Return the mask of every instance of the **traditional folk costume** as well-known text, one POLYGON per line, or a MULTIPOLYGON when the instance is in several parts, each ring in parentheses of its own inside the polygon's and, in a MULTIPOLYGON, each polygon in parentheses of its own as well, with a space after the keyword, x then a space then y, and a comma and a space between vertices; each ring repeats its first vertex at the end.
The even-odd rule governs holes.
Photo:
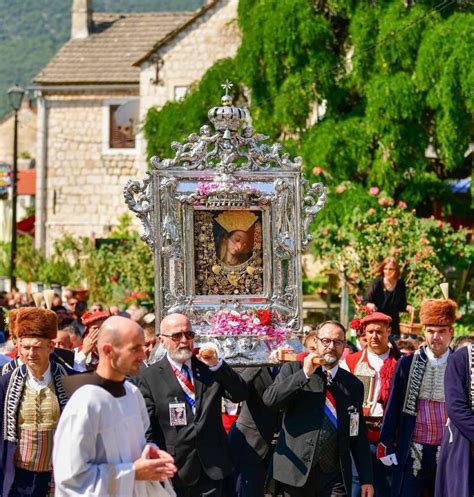
MULTIPOLYGON (((96 369, 98 364, 99 358, 97 351, 95 347, 86 355, 82 350, 82 345, 75 350, 74 361, 78 370, 85 370, 92 371, 96 369)), ((85 313, 82 317, 82 323, 84 326, 84 331, 83 338, 85 338, 90 331, 91 326, 94 324, 100 326, 110 315, 110 311, 95 311, 91 313, 85 313)))
MULTIPOLYGON (((0 452, 1 456, 0 487, 3 497, 29 495, 37 497, 52 495, 53 489, 51 480, 52 472, 52 440, 59 416, 67 401, 61 381, 61 377, 72 372, 52 361, 41 379, 35 378, 24 364, 0 378, 0 419, 1 427, 0 452)), ((39 308, 21 308, 17 318, 17 335, 19 339, 29 337, 54 339, 57 331, 57 318, 54 312, 39 308)))
POLYGON ((444 434, 441 449, 436 478, 435 497, 474 497, 474 343, 468 347, 464 347, 453 354, 446 369, 445 386, 446 405, 449 418, 444 434))
MULTIPOLYGON (((451 353, 450 349, 438 359, 428 347, 423 347, 412 355, 401 358, 397 366, 393 380, 391 393, 385 413, 377 454, 380 459, 392 453, 396 455, 397 464, 393 466, 392 497, 420 497, 424 485, 430 487, 432 493, 434 488, 436 469, 443 432, 447 417, 444 390, 444 377, 448 359, 451 353)), ((436 326, 453 326, 456 305, 453 301, 429 299, 422 302, 420 316, 422 324, 436 326)))
POLYGON ((144 400, 138 389, 128 381, 122 382, 103 379, 94 372, 72 377, 65 381, 66 389, 77 388, 62 415, 56 432, 53 457, 56 489, 56 497, 110 497, 114 496, 141 497, 169 497, 175 495, 169 483, 135 480, 134 461, 139 458, 146 444, 145 432, 150 423, 144 400))
MULTIPOLYGON (((364 384, 364 393, 363 412, 365 423, 367 427, 369 441, 371 445, 372 463, 373 464, 375 493, 377 497, 388 496, 390 491, 391 475, 391 469, 383 465, 376 457, 376 448, 379 441, 385 408, 389 397, 392 378, 395 372, 398 355, 393 349, 389 349, 385 354, 378 355, 364 349, 346 357, 341 366, 356 376, 364 384)), ((390 324, 392 320, 389 316, 379 312, 375 312, 364 317, 360 324, 362 329, 370 323, 383 323, 390 324)), ((358 478, 354 471, 353 484, 353 494, 360 494, 358 478)))

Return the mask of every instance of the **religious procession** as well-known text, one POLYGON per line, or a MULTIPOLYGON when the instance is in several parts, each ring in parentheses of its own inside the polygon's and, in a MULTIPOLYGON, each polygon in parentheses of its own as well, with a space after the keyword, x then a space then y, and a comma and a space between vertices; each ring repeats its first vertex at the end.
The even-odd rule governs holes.
MULTIPOLYGON (((426 114, 433 112, 426 138, 403 113, 397 114, 397 134, 387 128, 391 106, 401 103, 387 88, 408 73, 409 58, 414 56, 419 84, 425 71, 445 71, 430 59, 426 39, 439 33, 455 17, 460 37, 474 14, 463 2, 387 2, 388 6, 356 2, 315 2, 308 0, 199 0, 195 11, 96 13, 90 0, 72 0, 71 38, 33 79, 38 108, 36 186, 34 237, 20 233, 16 219, 18 114, 15 110, 9 286, 0 293, 0 497, 474 497, 474 355, 472 206, 471 193, 455 198, 453 171, 463 175, 472 152, 472 135, 459 133, 458 167, 449 166, 448 137, 440 132, 434 89, 425 88, 426 114), (383 50, 399 33, 381 36, 369 51, 375 67, 363 67, 356 28, 365 19, 382 32, 394 16, 409 16, 409 24, 397 25, 402 37, 411 28, 419 35, 404 63, 383 50), (351 59, 324 59, 323 30, 334 30, 342 45, 352 43, 351 59), (272 47, 269 59, 256 32, 286 18, 307 27, 265 39, 272 47), (378 108, 362 90, 364 70, 385 102, 378 108), (432 173, 414 163, 434 160, 427 151, 436 155, 432 173), (75 204, 75 176, 80 176, 81 203, 75 204), (100 134, 105 125, 107 143, 94 141, 100 134), (60 205, 69 194, 67 217, 60 205), (392 81, 380 79, 390 66, 392 81), (372 132, 366 145, 353 144, 372 132), (297 58, 306 72, 295 73, 297 58)), ((437 52, 454 50, 448 37, 437 37, 437 52)), ((458 103, 463 99, 463 89, 446 97, 458 103)))

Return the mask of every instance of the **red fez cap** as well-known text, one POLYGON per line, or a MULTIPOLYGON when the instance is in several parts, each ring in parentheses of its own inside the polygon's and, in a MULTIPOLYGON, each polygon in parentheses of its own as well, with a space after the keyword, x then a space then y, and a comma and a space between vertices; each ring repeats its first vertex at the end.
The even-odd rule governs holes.
POLYGON ((82 317, 82 323, 87 329, 90 325, 99 321, 106 320, 109 316, 110 318, 110 312, 108 311, 95 311, 91 313, 85 313, 82 317))
POLYGON ((378 322, 383 323, 389 324, 392 322, 392 318, 389 316, 383 313, 379 312, 374 312, 370 314, 361 319, 361 325, 363 329, 365 328, 367 324, 378 322))

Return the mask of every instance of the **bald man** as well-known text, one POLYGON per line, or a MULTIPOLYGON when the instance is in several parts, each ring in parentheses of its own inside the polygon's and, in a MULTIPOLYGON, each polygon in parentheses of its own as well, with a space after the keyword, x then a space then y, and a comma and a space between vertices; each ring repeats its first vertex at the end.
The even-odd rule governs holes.
POLYGON ((159 341, 167 351, 166 356, 143 371, 139 386, 145 400, 150 418, 150 427, 147 433, 148 440, 156 443, 174 456, 178 470, 173 482, 178 497, 221 497, 223 479, 231 473, 232 465, 226 434, 222 425, 221 412, 221 405, 223 397, 235 402, 246 400, 249 391, 246 382, 216 355, 215 350, 199 351, 197 356, 193 356, 194 334, 190 321, 183 314, 172 314, 165 317, 160 325, 159 341))
POLYGON ((149 422, 143 397, 135 386, 125 380, 126 375, 136 375, 145 356, 145 343, 143 329, 130 319, 115 316, 107 319, 101 326, 97 344, 99 361, 96 372, 77 375, 74 381, 65 383, 65 388, 71 397, 61 417, 56 433, 53 457, 53 464, 56 487, 56 497, 123 495, 136 497, 175 496, 168 480, 176 473, 173 457, 153 445, 146 444, 145 435, 149 422))

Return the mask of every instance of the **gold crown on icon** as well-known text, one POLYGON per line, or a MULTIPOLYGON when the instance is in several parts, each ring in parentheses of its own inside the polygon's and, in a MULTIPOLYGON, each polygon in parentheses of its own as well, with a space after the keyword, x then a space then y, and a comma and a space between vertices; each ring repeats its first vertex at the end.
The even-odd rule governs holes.
POLYGON ((233 210, 231 211, 225 211, 219 214, 215 219, 218 224, 226 231, 229 233, 236 230, 243 231, 248 231, 252 226, 259 218, 253 213, 249 211, 237 210, 233 210))

